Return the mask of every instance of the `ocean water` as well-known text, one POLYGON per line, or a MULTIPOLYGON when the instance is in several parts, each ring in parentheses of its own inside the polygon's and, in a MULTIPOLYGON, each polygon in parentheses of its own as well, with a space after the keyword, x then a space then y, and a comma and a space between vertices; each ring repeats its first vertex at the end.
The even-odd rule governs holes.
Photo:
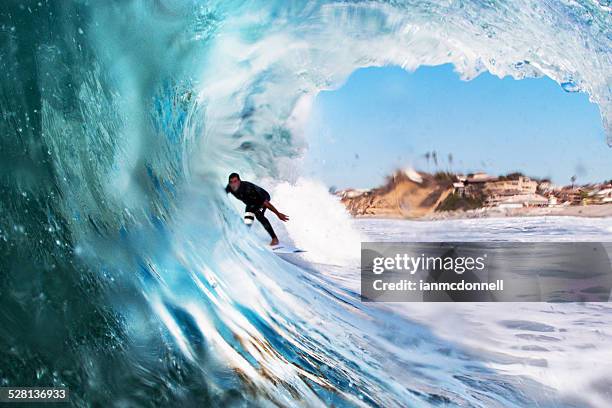
MULTIPOLYGON (((470 365, 476 361, 493 370, 491 388, 501 378, 508 378, 509 383, 515 383, 523 396, 543 396, 543 406, 608 406, 612 401, 612 394, 609 379, 612 372, 612 364, 606 356, 612 352, 609 342, 611 338, 612 308, 608 303, 557 304, 545 303, 534 303, 406 304, 383 306, 412 321, 417 321, 471 356, 472 361, 458 361, 459 370, 468 369, 462 374, 454 372, 468 382, 473 381, 470 365)), ((513 241, 552 242, 573 241, 609 241, 612 228, 612 219, 590 219, 571 217, 528 217, 420 222, 385 220, 365 220, 357 222, 357 228, 374 241, 410 242, 415 241, 513 241)))
POLYGON ((466 81, 485 71, 518 79, 547 75, 568 92, 586 92, 599 107, 608 143, 611 139, 612 20, 609 1, 378 1, 245 1, 158 0, 86 1, 7 0, 0 7, 0 386, 68 386, 73 406, 535 406, 609 406, 605 360, 608 312, 605 305, 462 306, 450 311, 422 305, 364 306, 354 286, 359 244, 363 239, 433 239, 549 239, 602 239, 611 232, 606 220, 536 219, 410 224, 375 221, 354 224, 322 185, 300 177, 299 159, 308 145, 301 131, 316 92, 337 87, 358 67, 394 64, 411 71, 419 66, 451 63, 466 81), (265 186, 292 220, 281 229, 282 237, 309 251, 290 263, 267 250, 261 228, 248 232, 241 221, 242 208, 222 192, 231 170, 265 186))
POLYGON ((361 220, 357 223, 358 229, 374 241, 416 242, 423 241, 494 241, 547 242, 608 241, 612 233, 612 218, 593 218, 550 216, 538 216, 536 217, 524 217, 468 219, 433 221, 421 221, 415 222, 378 219, 368 220, 361 220))
MULTIPOLYGON (((350 304, 347 308, 369 320, 374 319, 376 336, 367 334, 370 345, 364 347, 363 353, 384 360, 385 376, 394 380, 396 387, 405 387, 419 402, 406 397, 399 405, 518 406, 606 407, 612 401, 609 379, 612 372, 612 365, 607 357, 612 352, 611 339, 612 307, 607 303, 533 303, 527 302, 505 303, 360 303, 354 299, 360 291, 359 258, 334 260, 333 250, 287 257, 288 261, 308 271, 312 280, 339 299, 350 304)), ((352 220, 339 217, 334 224, 352 228, 359 239, 382 242, 455 241, 525 241, 539 242, 586 241, 608 241, 612 229, 612 218, 592 219, 572 217, 489 218, 460 220, 426 221, 371 219, 352 220)), ((312 236, 306 238, 298 233, 296 245, 317 240, 312 236)), ((311 234, 325 241, 327 234, 312 230, 311 234)))

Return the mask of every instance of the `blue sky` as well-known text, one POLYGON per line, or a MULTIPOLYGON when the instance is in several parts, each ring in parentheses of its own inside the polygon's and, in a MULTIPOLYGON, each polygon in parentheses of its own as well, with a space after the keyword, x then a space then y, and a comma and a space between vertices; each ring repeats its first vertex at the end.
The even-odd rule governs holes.
POLYGON ((464 173, 482 170, 494 175, 520 170, 528 175, 551 178, 556 184, 569 184, 571 175, 576 175, 578 184, 612 178, 612 150, 606 144, 598 108, 583 93, 568 93, 549 78, 518 80, 508 78, 501 79, 485 73, 471 81, 461 81, 450 65, 423 67, 411 73, 397 67, 367 68, 355 71, 339 90, 322 92, 317 96, 306 130, 309 150, 305 158, 306 174, 322 180, 329 186, 368 188, 381 184, 385 176, 396 168, 410 166, 418 170, 450 170, 464 173), (429 167, 424 156, 427 151, 437 151, 439 164, 437 168, 430 160, 429 167), (449 152, 453 155, 452 166, 448 160, 449 152))

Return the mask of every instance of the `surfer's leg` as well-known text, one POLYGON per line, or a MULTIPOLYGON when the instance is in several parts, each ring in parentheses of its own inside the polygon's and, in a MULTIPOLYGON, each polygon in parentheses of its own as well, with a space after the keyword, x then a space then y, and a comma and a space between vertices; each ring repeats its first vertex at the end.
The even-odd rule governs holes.
POLYGON ((273 241, 278 241, 277 237, 269 221, 265 216, 264 214, 265 210, 265 208, 263 209, 259 209, 255 211, 255 216, 260 223, 261 223, 264 228, 269 234, 271 237, 273 241))
POLYGON ((251 227, 254 221, 255 217, 255 215, 258 209, 257 208, 253 206, 247 205, 245 209, 244 220, 245 224, 249 227, 251 227))

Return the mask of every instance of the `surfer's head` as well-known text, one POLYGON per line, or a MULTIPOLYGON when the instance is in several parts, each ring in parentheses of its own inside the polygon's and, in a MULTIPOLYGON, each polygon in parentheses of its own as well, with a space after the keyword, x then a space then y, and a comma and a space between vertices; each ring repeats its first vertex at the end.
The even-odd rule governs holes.
POLYGON ((239 174, 235 173, 231 173, 228 178, 230 187, 232 190, 233 191, 237 191, 240 185, 240 178, 239 174))

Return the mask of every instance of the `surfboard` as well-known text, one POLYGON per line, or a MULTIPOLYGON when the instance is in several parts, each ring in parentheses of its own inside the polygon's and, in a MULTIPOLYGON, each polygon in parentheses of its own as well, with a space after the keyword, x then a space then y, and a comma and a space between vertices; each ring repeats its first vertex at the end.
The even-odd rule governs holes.
POLYGON ((271 247, 272 251, 278 254, 284 254, 299 253, 306 252, 306 251, 295 247, 283 244, 281 244, 271 247))

